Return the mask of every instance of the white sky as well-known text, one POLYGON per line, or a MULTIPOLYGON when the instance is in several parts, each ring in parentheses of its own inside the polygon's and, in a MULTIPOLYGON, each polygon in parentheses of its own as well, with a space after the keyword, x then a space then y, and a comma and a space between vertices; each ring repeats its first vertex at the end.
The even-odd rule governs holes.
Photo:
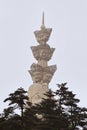
POLYGON ((34 31, 39 29, 41 25, 41 19, 43 10, 45 13, 45 23, 46 27, 52 27, 53 31, 49 41, 48 40, 48 44, 52 47, 56 48, 56 49, 52 58, 50 62, 49 61, 49 65, 54 64, 58 65, 57 66, 57 70, 50 84, 50 86, 54 91, 56 88, 56 84, 58 83, 62 83, 67 82, 68 84, 69 90, 71 90, 78 95, 77 96, 80 100, 80 105, 83 106, 87 106, 86 97, 87 99, 87 42, 87 0, 0 0, 0 111, 2 111, 2 109, 6 107, 6 103, 3 103, 3 100, 8 97, 9 92, 10 93, 15 91, 18 87, 23 87, 26 91, 32 83, 31 77, 28 73, 29 68, 32 63, 36 62, 31 51, 30 46, 34 46, 38 44, 33 33, 34 31))

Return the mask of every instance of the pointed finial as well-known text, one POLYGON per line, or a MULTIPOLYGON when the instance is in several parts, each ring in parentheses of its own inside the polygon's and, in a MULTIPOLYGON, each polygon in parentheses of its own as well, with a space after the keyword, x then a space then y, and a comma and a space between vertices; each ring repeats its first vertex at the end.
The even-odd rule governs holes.
POLYGON ((43 11, 42 18, 42 22, 41 29, 45 29, 44 20, 44 13, 43 11))
POLYGON ((44 13, 43 11, 42 18, 42 25, 44 25, 44 13))

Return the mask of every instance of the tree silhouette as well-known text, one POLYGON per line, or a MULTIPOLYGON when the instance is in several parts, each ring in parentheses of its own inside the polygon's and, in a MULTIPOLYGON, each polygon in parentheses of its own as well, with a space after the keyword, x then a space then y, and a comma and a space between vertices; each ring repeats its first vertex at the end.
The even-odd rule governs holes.
POLYGON ((34 105, 30 102, 29 101, 26 93, 28 92, 23 89, 24 88, 19 88, 13 93, 9 94, 9 97, 4 100, 4 102, 10 101, 9 102, 9 107, 4 109, 2 114, 0 114, 0 130, 29 130, 27 129, 34 130, 74 130, 80 130, 81 127, 83 130, 87 130, 87 108, 83 107, 81 107, 77 104, 81 101, 75 97, 77 95, 73 93, 74 92, 68 90, 68 87, 66 87, 66 83, 61 83, 63 84, 57 84, 58 88, 57 90, 53 92, 54 91, 50 90, 45 94, 46 98, 43 98, 41 102, 38 104, 34 104, 34 105), (21 113, 22 114, 16 113, 15 109, 20 109, 21 113))
POLYGON ((15 109, 19 108, 21 111, 21 123, 23 127, 23 111, 26 105, 26 103, 28 100, 28 96, 26 95, 27 91, 26 92, 23 88, 19 88, 13 93, 9 94, 9 97, 4 100, 4 102, 5 102, 9 101, 9 103, 10 101, 9 106, 11 106, 15 109))
POLYGON ((58 86, 58 88, 55 93, 58 97, 59 107, 62 108, 62 106, 65 111, 66 114, 67 112, 68 117, 67 119, 69 123, 69 127, 67 127, 71 130, 74 130, 79 127, 79 126, 83 128, 86 124, 87 118, 87 110, 86 108, 84 109, 78 106, 78 104, 80 101, 79 99, 75 98, 76 94, 73 94, 73 92, 68 90, 68 87, 66 87, 66 83, 64 83, 56 85, 58 86))
POLYGON ((26 92, 23 88, 19 88, 13 93, 9 94, 9 97, 4 100, 4 102, 10 101, 9 105, 14 105, 14 109, 15 109, 19 108, 21 111, 21 117, 23 117, 23 111, 25 107, 26 103, 28 100, 28 96, 26 95, 27 91, 26 92))
POLYGON ((37 109, 36 114, 37 112, 38 116, 42 116, 42 118, 41 122, 38 127, 40 128, 38 129, 45 130, 43 129, 52 130, 62 130, 64 128, 66 130, 67 128, 68 122, 65 113, 63 113, 63 110, 59 108, 59 106, 58 102, 55 98, 53 93, 52 90, 48 90, 50 91, 45 94, 47 97, 45 100, 44 98, 40 104, 36 104, 35 107, 36 111, 37 109))

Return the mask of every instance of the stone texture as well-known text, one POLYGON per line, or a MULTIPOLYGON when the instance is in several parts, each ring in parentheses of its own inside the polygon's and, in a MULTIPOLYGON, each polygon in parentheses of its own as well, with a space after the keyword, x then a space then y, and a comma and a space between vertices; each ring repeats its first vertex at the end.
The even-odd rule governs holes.
POLYGON ((48 62, 52 57, 53 53, 55 49, 56 48, 52 48, 47 44, 47 40, 48 41, 52 31, 52 28, 46 28, 44 24, 44 14, 42 20, 41 30, 38 30, 34 32, 36 39, 39 44, 40 45, 34 46, 32 46, 31 49, 34 57, 37 61, 37 63, 33 63, 30 68, 29 72, 32 78, 33 84, 30 86, 28 91, 29 101, 33 103, 33 104, 40 103, 42 100, 42 98, 48 98, 44 95, 48 90, 49 92, 49 86, 48 88, 50 81, 51 83, 51 80, 57 68, 56 65, 54 65, 48 66, 48 62))
POLYGON ((51 65, 53 66, 49 66, 45 68, 44 67, 43 76, 43 81, 42 79, 43 83, 45 83, 49 84, 57 68, 56 65, 51 65))
POLYGON ((45 83, 49 84, 57 68, 56 69, 56 65, 46 66, 48 67, 43 67, 37 64, 33 63, 31 66, 31 70, 29 70, 29 72, 32 78, 34 84, 35 83, 45 83))
POLYGON ((43 69, 40 65, 33 63, 31 66, 31 70, 29 70, 29 72, 32 78, 34 84, 35 83, 41 83, 43 76, 43 69))
POLYGON ((45 29, 38 30, 34 32, 36 39, 39 44, 45 44, 49 39, 50 35, 52 31, 52 29, 50 28, 43 28, 45 29))
POLYGON ((48 87, 49 86, 45 83, 41 84, 37 83, 35 83, 29 87, 28 93, 30 102, 32 102, 34 104, 40 103, 43 97, 44 98, 46 99, 47 98, 44 94, 49 90, 48 87))
POLYGON ((51 47, 47 44, 43 44, 45 45, 32 46, 31 49, 33 53, 35 59, 40 61, 41 60, 49 61, 50 60, 55 49, 56 48, 49 48, 51 47))

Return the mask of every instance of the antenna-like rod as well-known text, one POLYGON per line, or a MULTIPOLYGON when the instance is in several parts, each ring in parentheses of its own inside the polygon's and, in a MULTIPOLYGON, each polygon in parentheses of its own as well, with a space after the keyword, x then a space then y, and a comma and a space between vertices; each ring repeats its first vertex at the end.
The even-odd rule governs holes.
POLYGON ((41 29, 45 29, 44 20, 44 13, 43 11, 42 18, 42 22, 41 29))

